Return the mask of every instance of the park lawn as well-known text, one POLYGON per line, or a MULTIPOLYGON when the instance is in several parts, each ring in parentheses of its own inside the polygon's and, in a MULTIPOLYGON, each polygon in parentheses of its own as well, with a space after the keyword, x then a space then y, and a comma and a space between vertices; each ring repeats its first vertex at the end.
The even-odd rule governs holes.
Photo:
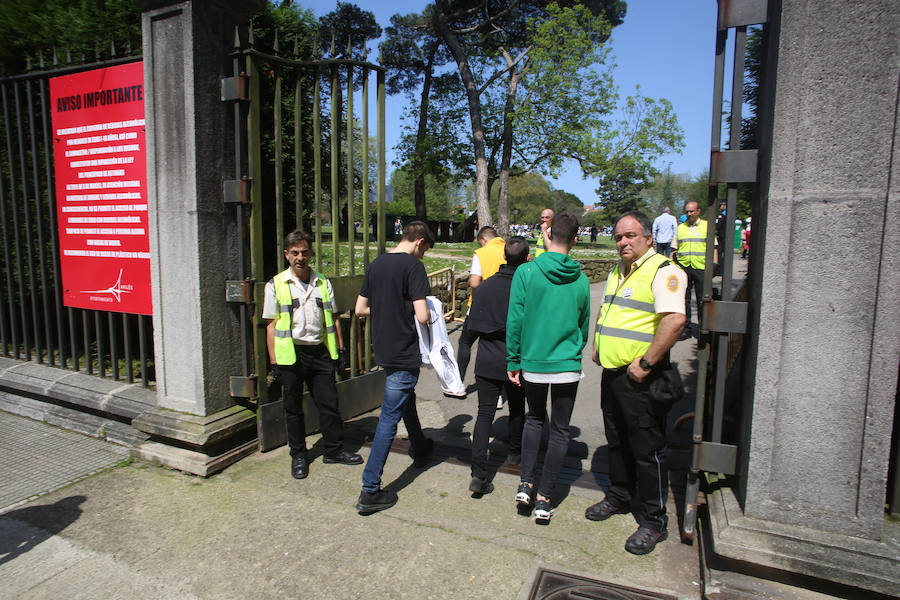
MULTIPOLYGON (((452 266, 456 273, 468 272, 471 263, 472 255, 478 246, 475 242, 450 243, 439 242, 425 254, 423 261, 427 272, 431 273, 452 266)), ((600 238, 596 244, 580 242, 573 248, 570 254, 575 259, 616 258, 615 243, 609 238, 600 238)), ((328 275, 335 275, 332 245, 326 242, 322 247, 321 255, 315 268, 328 275)), ((343 241, 339 246, 339 276, 350 275, 349 254, 349 243, 343 241)), ((355 272, 361 275, 364 271, 364 248, 358 241, 353 251, 356 259, 355 272)), ((377 244, 371 243, 369 256, 372 261, 377 255, 377 244)), ((396 246, 395 242, 390 242, 386 245, 388 250, 396 246)), ((536 247, 532 239, 532 255, 536 247)))

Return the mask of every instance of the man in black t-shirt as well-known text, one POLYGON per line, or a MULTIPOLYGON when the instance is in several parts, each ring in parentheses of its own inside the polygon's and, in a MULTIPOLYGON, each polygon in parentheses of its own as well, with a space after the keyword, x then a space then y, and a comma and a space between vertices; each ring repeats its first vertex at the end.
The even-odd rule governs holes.
POLYGON ((378 424, 362 477, 362 490, 355 508, 362 514, 369 514, 392 507, 398 500, 396 492, 381 489, 381 475, 401 417, 409 435, 414 465, 421 467, 433 448, 433 441, 424 437, 415 406, 415 389, 422 360, 414 319, 424 326, 430 319, 425 297, 432 291, 421 259, 434 242, 434 236, 425 223, 415 221, 407 224, 397 247, 375 259, 367 268, 355 309, 359 317, 370 316, 375 361, 386 373, 385 392, 378 424))

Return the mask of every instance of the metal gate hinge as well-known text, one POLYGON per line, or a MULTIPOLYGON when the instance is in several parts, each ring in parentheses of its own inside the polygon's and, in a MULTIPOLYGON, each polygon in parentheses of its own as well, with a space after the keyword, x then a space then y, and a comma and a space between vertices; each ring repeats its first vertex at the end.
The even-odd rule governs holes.
POLYGON ((226 280, 226 302, 249 304, 253 303, 253 296, 254 280, 248 278, 243 280, 226 280))
POLYGON ((226 204, 240 204, 245 205, 251 203, 250 194, 252 180, 246 176, 238 180, 223 180, 223 202, 226 204))
POLYGON ((249 76, 243 73, 237 76, 221 78, 221 99, 223 102, 236 101, 245 101, 249 100, 249 76))
POLYGON ((229 376, 229 389, 231 397, 255 399, 258 397, 257 392, 257 375, 252 375, 248 376, 229 376))

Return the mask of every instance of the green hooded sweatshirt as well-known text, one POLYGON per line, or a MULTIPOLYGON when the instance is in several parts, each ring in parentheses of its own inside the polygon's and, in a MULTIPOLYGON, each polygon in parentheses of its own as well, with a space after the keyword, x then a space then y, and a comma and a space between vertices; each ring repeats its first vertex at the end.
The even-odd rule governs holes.
POLYGON ((556 252, 545 252, 532 261, 522 265, 516 271, 512 282, 507 320, 507 367, 509 371, 523 370, 538 373, 556 373, 582 370, 582 353, 589 336, 590 306, 589 281, 582 271, 580 264, 567 255, 556 252))

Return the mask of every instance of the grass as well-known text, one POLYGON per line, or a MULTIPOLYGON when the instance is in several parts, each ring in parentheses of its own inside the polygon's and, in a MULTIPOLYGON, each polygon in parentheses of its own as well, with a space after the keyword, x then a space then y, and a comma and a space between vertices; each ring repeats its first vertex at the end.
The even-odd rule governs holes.
MULTIPOLYGON (((457 273, 468 271, 471 264, 472 256, 478 245, 474 242, 449 243, 439 242, 427 252, 423 260, 427 272, 431 273, 452 266, 457 273)), ((573 259, 616 258, 615 243, 610 238, 600 238, 596 244, 580 242, 570 251, 573 259)), ((333 249, 330 243, 324 243, 316 268, 327 275, 335 275, 333 249)), ((341 242, 338 248, 339 256, 339 276, 350 275, 349 254, 349 243, 341 242)), ((358 241, 354 249, 356 274, 362 274, 364 270, 364 249, 358 241)), ((377 257, 377 244, 370 244, 370 261, 377 257)), ((386 245, 388 250, 396 246, 395 242, 390 242, 386 245)), ((532 254, 536 247, 532 243, 532 254)))

